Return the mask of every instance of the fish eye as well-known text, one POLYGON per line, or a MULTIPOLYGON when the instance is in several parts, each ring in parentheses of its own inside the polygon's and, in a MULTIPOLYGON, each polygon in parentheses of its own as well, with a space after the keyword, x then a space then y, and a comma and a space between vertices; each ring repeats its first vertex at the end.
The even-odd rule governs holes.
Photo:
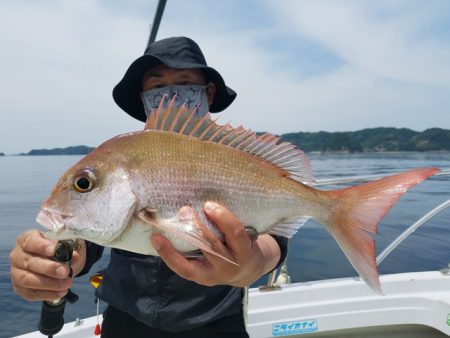
POLYGON ((77 173, 74 177, 73 182, 73 186, 75 190, 81 193, 89 192, 90 191, 94 188, 95 184, 96 178, 94 174, 91 170, 87 169, 84 169, 77 173))

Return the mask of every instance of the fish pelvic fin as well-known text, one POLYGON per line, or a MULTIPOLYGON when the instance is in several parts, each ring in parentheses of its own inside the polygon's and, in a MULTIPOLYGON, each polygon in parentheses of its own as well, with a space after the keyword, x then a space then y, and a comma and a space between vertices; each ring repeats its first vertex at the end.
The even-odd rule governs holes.
POLYGON ((434 168, 426 168, 408 171, 356 186, 333 191, 325 192, 333 199, 331 213, 325 221, 327 229, 337 242, 355 269, 366 283, 377 293, 382 294, 376 262, 374 240, 371 235, 377 233, 377 226, 379 222, 406 191, 428 177, 437 173, 440 169, 434 168))
POLYGON ((304 152, 289 142, 280 142, 280 137, 267 133, 259 135, 252 131, 241 126, 234 128, 228 123, 223 125, 216 124, 216 120, 211 119, 210 112, 202 116, 197 116, 197 107, 189 111, 186 105, 175 107, 175 101, 176 97, 169 99, 166 94, 161 101, 158 108, 151 113, 146 122, 144 130, 156 130, 181 134, 198 139, 205 142, 211 142, 221 144, 247 153, 260 158, 272 164, 280 176, 288 177, 305 184, 310 185, 314 185, 315 183, 309 158, 304 153, 304 152))
POLYGON ((234 265, 239 265, 236 263, 214 251, 211 245, 207 240, 202 231, 197 225, 194 219, 190 218, 181 218, 177 216, 171 218, 161 219, 154 219, 153 212, 143 209, 138 214, 138 218, 142 221, 163 231, 173 234, 177 237, 191 244, 199 249, 216 256, 234 265))

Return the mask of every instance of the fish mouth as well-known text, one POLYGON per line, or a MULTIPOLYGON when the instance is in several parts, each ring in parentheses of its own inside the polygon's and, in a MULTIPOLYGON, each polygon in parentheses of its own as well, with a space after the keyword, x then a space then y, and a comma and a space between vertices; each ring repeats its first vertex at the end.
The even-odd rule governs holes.
POLYGON ((38 214, 35 221, 42 225, 50 231, 59 232, 63 231, 66 227, 66 223, 69 219, 73 218, 73 215, 50 209, 51 208, 42 208, 38 214))

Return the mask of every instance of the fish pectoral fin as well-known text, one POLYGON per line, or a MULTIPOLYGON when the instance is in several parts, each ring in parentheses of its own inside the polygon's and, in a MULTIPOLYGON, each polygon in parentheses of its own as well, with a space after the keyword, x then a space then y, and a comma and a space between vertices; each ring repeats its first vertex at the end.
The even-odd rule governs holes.
POLYGON ((232 264, 237 265, 238 264, 214 251, 210 243, 208 242, 199 226, 197 224, 195 220, 191 218, 187 219, 185 218, 181 219, 177 216, 171 218, 161 219, 157 219, 155 212, 151 210, 143 209, 138 214, 139 219, 144 222, 161 230, 171 233, 184 240, 203 251, 207 252, 220 258, 232 264))
POLYGON ((281 237, 291 238, 298 231, 300 227, 304 225, 311 217, 305 217, 307 216, 299 218, 286 220, 282 222, 277 224, 272 228, 270 229, 269 233, 274 235, 283 236, 281 237))

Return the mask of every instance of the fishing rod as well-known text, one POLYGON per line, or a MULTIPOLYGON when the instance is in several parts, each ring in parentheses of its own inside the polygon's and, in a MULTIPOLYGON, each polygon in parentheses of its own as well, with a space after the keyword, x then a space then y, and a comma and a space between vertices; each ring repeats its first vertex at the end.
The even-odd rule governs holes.
POLYGON ((152 43, 156 40, 156 36, 161 22, 162 17, 165 7, 167 0, 159 0, 155 14, 154 21, 153 19, 153 23, 151 26, 151 30, 149 38, 147 44, 147 46, 152 43))

